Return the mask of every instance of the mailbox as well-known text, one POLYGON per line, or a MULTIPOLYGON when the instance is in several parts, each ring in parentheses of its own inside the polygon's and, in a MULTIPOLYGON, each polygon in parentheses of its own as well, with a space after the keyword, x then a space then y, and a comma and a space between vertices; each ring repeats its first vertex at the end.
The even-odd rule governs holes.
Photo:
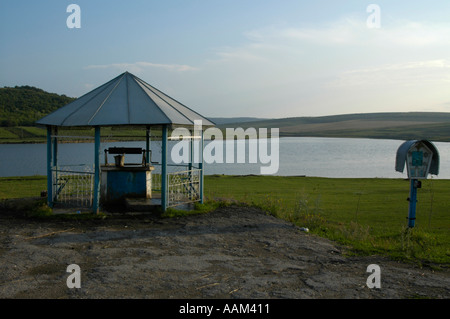
POLYGON ((421 182, 417 179, 426 179, 429 173, 430 174, 438 175, 439 171, 439 154, 435 146, 430 142, 426 140, 411 140, 405 142, 398 148, 396 158, 396 171, 403 172, 406 163, 408 177, 410 180, 410 197, 408 198, 409 204, 408 226, 411 228, 415 226, 415 214, 417 198, 417 189, 421 187, 421 182))
POLYGON ((435 146, 430 142, 426 140, 413 140, 404 142, 398 149, 396 160, 396 171, 403 172, 406 163, 408 178, 411 179, 426 179, 429 173, 430 174, 438 175, 439 171, 439 154, 435 146))

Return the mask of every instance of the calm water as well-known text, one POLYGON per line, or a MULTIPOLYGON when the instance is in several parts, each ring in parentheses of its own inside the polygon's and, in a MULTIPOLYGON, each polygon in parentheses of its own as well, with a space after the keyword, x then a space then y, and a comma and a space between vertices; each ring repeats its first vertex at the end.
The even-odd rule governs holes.
MULTIPOLYGON (((404 142, 397 140, 326 138, 298 137, 280 138, 279 153, 279 169, 276 175, 300 175, 326 177, 360 178, 364 177, 395 178, 407 178, 406 170, 403 174, 395 171, 395 159, 397 148, 404 142)), ((46 144, 2 144, 0 148, 0 176, 15 176, 46 175, 46 144)), ((65 165, 90 164, 94 162, 94 147, 92 143, 78 143, 74 144, 58 144, 59 163, 65 165)), ((222 164, 212 163, 205 166, 205 174, 227 174, 231 175, 260 174, 260 166, 269 166, 259 161, 255 164, 222 164)), ((440 155, 440 174, 432 178, 450 179, 450 143, 435 142, 440 155)), ((145 147, 145 142, 121 142, 117 143, 101 143, 101 150, 113 146, 145 147)), ((161 155, 159 142, 152 142, 153 161, 159 161, 161 155)), ((128 154, 125 161, 134 161, 128 154)), ((236 143, 248 143, 248 141, 239 141, 236 143)), ((224 147, 224 159, 227 151, 224 147)), ((112 155, 108 161, 113 162, 112 155)), ((135 161, 141 161, 138 156, 135 161)))

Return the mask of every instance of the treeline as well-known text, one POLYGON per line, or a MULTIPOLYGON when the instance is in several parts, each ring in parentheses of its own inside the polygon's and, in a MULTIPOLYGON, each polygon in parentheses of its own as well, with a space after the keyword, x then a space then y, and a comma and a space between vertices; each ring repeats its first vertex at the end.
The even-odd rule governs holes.
POLYGON ((59 95, 54 93, 50 93, 38 88, 30 86, 16 86, 14 87, 6 87, 0 88, 0 126, 6 127, 21 126, 29 126, 34 125, 35 121, 63 106, 75 100, 75 98, 68 97, 64 95, 59 95))

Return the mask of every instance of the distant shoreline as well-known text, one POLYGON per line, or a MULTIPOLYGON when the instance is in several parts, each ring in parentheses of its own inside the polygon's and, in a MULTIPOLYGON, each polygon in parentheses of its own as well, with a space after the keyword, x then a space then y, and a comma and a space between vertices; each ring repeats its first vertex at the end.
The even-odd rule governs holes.
MULTIPOLYGON (((351 114, 315 117, 303 117, 270 119, 248 118, 211 118, 224 137, 228 128, 234 129, 241 128, 245 130, 250 129, 257 132, 261 129, 266 129, 269 134, 271 128, 278 128, 280 137, 312 137, 335 138, 357 138, 403 140, 424 139, 436 142, 450 142, 450 112, 415 112, 405 113, 393 112, 391 113, 373 113, 351 114)), ((0 127, 0 144, 19 144, 24 143, 31 144, 46 143, 47 133, 45 127, 27 126, 14 126, 10 127, 0 127)), ((145 140, 145 127, 108 126, 110 127, 103 127, 101 133, 104 138, 113 141, 138 141, 145 140)), ((63 135, 64 131, 69 130, 71 135, 94 137, 93 128, 68 128, 60 127, 59 134, 63 135)), ((160 138, 161 133, 159 129, 152 131, 152 139, 160 138)))
MULTIPOLYGON (((374 136, 366 135, 368 136, 360 135, 347 136, 345 135, 325 135, 327 134, 319 135, 303 135, 299 134, 297 135, 283 134, 279 133, 279 138, 299 137, 312 138, 337 138, 360 139, 374 139, 397 140, 404 140, 423 139, 427 138, 403 138, 399 136, 374 136)), ((46 144, 46 139, 42 139, 38 140, 0 140, 0 145, 15 144, 46 144)), ((145 138, 137 138, 133 139, 108 139, 108 142, 134 142, 145 141, 145 138)), ((69 141, 65 140, 60 140, 59 143, 64 144, 92 143, 95 141, 77 140, 73 140, 69 141)), ((430 141, 435 142, 440 142, 449 143, 450 139, 432 139, 431 137, 430 141)), ((209 139, 205 139, 206 141, 211 140, 209 139)))

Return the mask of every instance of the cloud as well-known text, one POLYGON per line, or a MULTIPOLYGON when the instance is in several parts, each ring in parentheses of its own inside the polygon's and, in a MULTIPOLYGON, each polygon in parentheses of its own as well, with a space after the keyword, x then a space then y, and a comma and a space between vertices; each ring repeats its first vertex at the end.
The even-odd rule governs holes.
POLYGON ((90 65, 83 68, 86 69, 118 69, 123 71, 127 70, 131 72, 138 73, 143 71, 149 68, 157 68, 166 70, 170 71, 183 72, 196 70, 197 68, 188 65, 170 64, 160 64, 148 62, 136 62, 134 63, 117 63, 101 65, 90 65))
POLYGON ((333 47, 340 46, 388 47, 397 48, 401 47, 410 48, 428 48, 431 46, 443 46, 448 47, 447 43, 450 36, 450 23, 441 23, 423 22, 404 20, 389 21, 388 19, 382 20, 380 28, 368 28, 365 18, 352 16, 350 16, 319 26, 304 26, 300 27, 290 26, 268 26, 253 30, 250 30, 244 33, 248 40, 255 43, 273 44, 293 46, 304 45, 329 46, 333 47))
POLYGON ((408 76, 415 78, 422 76, 427 80, 448 80, 447 74, 449 62, 446 58, 450 55, 450 47, 447 42, 450 37, 450 24, 438 24, 410 21, 382 22, 380 30, 367 27, 365 18, 348 17, 324 25, 299 27, 273 25, 243 32, 246 39, 240 46, 220 48, 216 50, 215 59, 211 59, 205 69, 210 65, 219 66, 228 73, 254 74, 258 77, 254 83, 261 81, 264 74, 266 81, 269 77, 274 81, 279 82, 290 77, 294 79, 310 79, 315 76, 340 78, 342 83, 357 82, 357 78, 372 82, 376 76, 392 81, 405 79, 408 84, 408 76), (420 75, 414 72, 424 72, 420 75))
POLYGON ((231 47, 221 49, 216 52, 216 56, 219 57, 219 61, 224 62, 234 61, 238 60, 248 62, 264 62, 268 59, 258 53, 259 49, 258 50, 258 45, 251 44, 241 48, 229 48, 231 47))
POLYGON ((174 91, 181 99, 210 111, 212 100, 218 114, 230 116, 251 116, 255 114, 262 116, 273 116, 274 111, 278 116, 321 115, 351 112, 364 108, 400 110, 434 106, 448 101, 447 87, 450 80, 450 48, 447 41, 450 37, 450 24, 435 24, 431 22, 393 21, 383 18, 380 29, 367 28, 366 17, 349 16, 326 24, 314 25, 271 25, 243 32, 240 44, 211 48, 209 59, 195 67, 183 64, 161 64, 149 62, 119 63, 85 66, 90 70, 114 70, 127 71, 137 74, 148 73, 148 78, 157 79, 159 87, 170 94, 174 91), (191 96, 199 87, 203 90, 201 96, 191 96), (170 72, 178 72, 176 77, 171 76, 170 72))
POLYGON ((431 60, 417 61, 383 65, 347 71, 340 74, 338 80, 334 81, 332 85, 341 86, 353 87, 370 86, 389 86, 394 84, 398 87, 419 86, 442 84, 448 85, 450 81, 450 60, 444 59, 438 59, 436 60, 431 60))
POLYGON ((450 36, 450 24, 438 24, 418 22, 403 20, 397 22, 395 25, 389 26, 384 29, 382 28, 380 33, 376 39, 378 41, 382 41, 382 43, 389 43, 398 46, 403 45, 411 47, 424 47, 434 45, 441 45, 447 42, 450 36))
POLYGON ((300 41, 324 45, 351 44, 360 42, 364 37, 367 28, 363 22, 361 21, 350 19, 345 19, 321 28, 287 28, 280 30, 278 36, 290 41, 300 41))
POLYGON ((320 26, 299 27, 289 26, 278 26, 274 25, 248 31, 243 34, 251 41, 262 43, 289 43, 294 46, 300 42, 304 43, 321 44, 333 45, 338 44, 346 44, 358 41, 363 37, 363 33, 368 29, 364 21, 352 18, 345 18, 320 26))
POLYGON ((450 47, 447 42, 450 37, 450 24, 443 23, 391 20, 387 17, 381 21, 381 29, 368 28, 366 21, 367 16, 349 16, 326 24, 297 26, 291 25, 271 25, 243 32, 244 38, 240 45, 217 48, 215 57, 202 66, 202 74, 206 76, 213 74, 218 75, 208 91, 212 98, 220 96, 221 92, 217 88, 228 90, 227 105, 236 105, 247 112, 273 110, 274 104, 281 115, 296 116, 306 112, 323 114, 349 112, 360 109, 362 105, 378 110, 407 110, 416 108, 433 107, 444 101, 448 101, 448 85, 450 81, 450 47))

